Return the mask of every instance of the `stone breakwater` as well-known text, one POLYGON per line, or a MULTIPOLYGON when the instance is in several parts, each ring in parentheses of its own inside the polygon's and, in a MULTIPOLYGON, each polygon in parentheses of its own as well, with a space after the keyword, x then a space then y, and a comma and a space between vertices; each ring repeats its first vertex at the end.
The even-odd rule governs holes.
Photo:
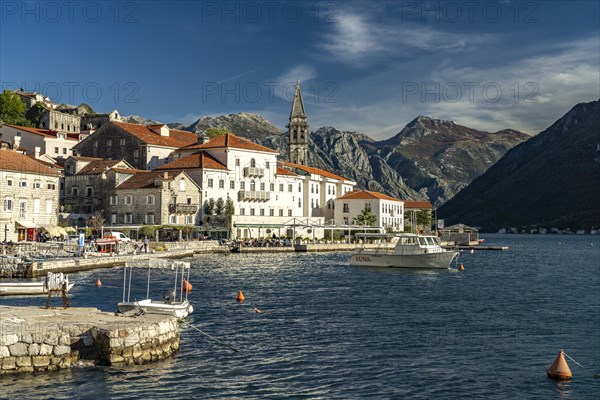
POLYGON ((135 317, 131 316, 118 316, 91 308, 47 309, 32 307, 14 307, 0 306, 0 374, 41 371, 52 371, 68 368, 74 365, 88 366, 97 365, 119 366, 135 364, 142 364, 167 358, 179 349, 179 330, 177 320, 172 317, 147 314, 135 317))

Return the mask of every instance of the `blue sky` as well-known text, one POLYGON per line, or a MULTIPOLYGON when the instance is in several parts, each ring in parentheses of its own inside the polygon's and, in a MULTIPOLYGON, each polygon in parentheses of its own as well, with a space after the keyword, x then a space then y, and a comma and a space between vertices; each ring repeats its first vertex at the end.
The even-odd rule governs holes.
POLYGON ((21 88, 43 92, 57 101, 72 104, 87 102, 99 113, 117 109, 124 115, 136 114, 164 122, 193 123, 198 117, 246 111, 260 114, 283 129, 287 121, 295 80, 301 80, 311 130, 325 125, 366 133, 377 139, 389 138, 418 115, 449 119, 470 127, 492 131, 511 127, 534 135, 558 119, 576 103, 600 99, 600 9, 598 1, 364 1, 289 2, 269 1, 246 2, 220 1, 120 1, 26 2, 0 1, 0 88, 21 88))

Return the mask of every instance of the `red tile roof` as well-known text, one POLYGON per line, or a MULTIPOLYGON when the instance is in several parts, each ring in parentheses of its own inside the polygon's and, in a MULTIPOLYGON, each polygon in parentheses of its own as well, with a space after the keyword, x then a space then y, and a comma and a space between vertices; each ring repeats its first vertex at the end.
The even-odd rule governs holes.
POLYGON ((32 173, 43 175, 60 176, 61 173, 47 166, 43 163, 13 150, 7 149, 0 149, 0 170, 4 170, 21 172, 32 173))
POLYGON ((357 190, 348 192, 338 199, 345 199, 343 200, 352 199, 366 199, 364 200, 372 199, 376 199, 394 201, 402 201, 382 193, 364 190, 357 190))
POLYGON ((227 167, 222 163, 207 153, 203 152, 197 152, 173 161, 158 167, 154 170, 168 170, 201 168, 227 170, 227 167))
POLYGON ((303 171, 308 173, 322 176, 333 179, 345 181, 350 181, 352 180, 320 168, 312 167, 307 166, 283 161, 280 161, 280 164, 286 167, 294 168, 299 169, 303 171))
POLYGON ((432 204, 428 201, 405 201, 404 206, 405 209, 411 208, 416 209, 430 209, 432 208, 432 204))
POLYGON ((52 138, 56 138, 57 131, 54 130, 42 129, 30 127, 21 126, 9 124, 5 124, 5 126, 6 126, 23 131, 35 134, 40 136, 52 138))
POLYGON ((29 157, 37 161, 42 163, 47 166, 54 169, 58 169, 59 170, 64 169, 64 166, 61 165, 57 163, 56 164, 54 163, 38 159, 36 159, 34 155, 26 155, 29 157))
POLYGON ((208 142, 203 144, 195 144, 185 147, 185 149, 199 149, 222 148, 228 147, 247 150, 266 152, 273 153, 277 153, 277 151, 253 142, 247 139, 237 136, 232 133, 227 133, 214 138, 208 142))
POLYGON ((133 135, 142 141, 148 144, 162 146, 178 148, 196 144, 199 138, 192 132, 169 129, 169 136, 163 136, 153 131, 147 125, 132 124, 114 121, 112 121, 105 125, 113 124, 119 128, 133 135))
POLYGON ((154 183, 157 178, 164 180, 173 180, 174 175, 167 172, 159 171, 143 171, 135 174, 131 177, 116 187, 118 189, 141 189, 154 188, 156 187, 154 183), (164 176, 165 172, 167 174, 167 178, 165 179, 164 176))
POLYGON ((133 174, 140 172, 148 172, 145 170, 140 170, 132 168, 125 168, 113 167, 112 170, 118 173, 133 174))
POLYGON ((98 160, 95 160, 84 166, 80 171, 75 174, 77 175, 89 175, 100 174, 116 165, 122 161, 120 160, 107 160, 102 159, 98 160))
POLYGON ((80 156, 76 156, 74 155, 69 157, 79 161, 89 161, 102 160, 102 158, 94 157, 80 156))
POLYGON ((286 169, 279 166, 277 166, 276 173, 278 175, 284 175, 297 176, 297 174, 291 171, 286 169))

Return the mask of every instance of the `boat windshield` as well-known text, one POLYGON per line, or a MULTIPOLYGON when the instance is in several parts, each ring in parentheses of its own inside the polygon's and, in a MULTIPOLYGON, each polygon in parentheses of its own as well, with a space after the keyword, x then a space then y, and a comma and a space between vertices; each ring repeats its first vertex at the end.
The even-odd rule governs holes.
POLYGON ((419 245, 422 246, 427 246, 427 242, 425 238, 423 237, 418 237, 419 245))
POLYGON ((438 244, 436 240, 438 238, 432 237, 426 237, 426 238, 428 245, 433 246, 437 245, 438 244))

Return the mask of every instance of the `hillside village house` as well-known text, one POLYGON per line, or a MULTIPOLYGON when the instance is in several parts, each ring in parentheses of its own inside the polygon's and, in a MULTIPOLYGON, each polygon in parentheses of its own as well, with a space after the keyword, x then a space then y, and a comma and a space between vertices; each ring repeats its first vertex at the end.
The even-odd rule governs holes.
POLYGON ((48 228, 56 226, 58 222, 59 184, 60 172, 50 168, 43 163, 14 150, 7 145, 1 145, 0 150, 0 196, 2 200, 2 207, 0 211, 0 241, 36 241, 42 228, 48 228))
POLYGON ((376 217, 376 224, 381 230, 400 231, 404 231, 404 202, 382 193, 364 190, 349 191, 342 196, 334 200, 335 208, 335 219, 345 225, 352 224, 354 219, 365 210, 367 210, 376 217))
POLYGON ((94 157, 106 159, 123 159, 135 168, 148 170, 153 169, 165 163, 173 152, 179 148, 198 143, 198 137, 192 132, 171 129, 164 125, 144 125, 132 124, 115 121, 110 121, 101 126, 97 131, 76 145, 73 149, 79 156, 94 157))
POLYGON ((50 162, 55 162, 60 159, 65 159, 72 154, 72 148, 78 143, 80 138, 78 133, 65 133, 54 130, 34 128, 8 124, 5 124, 0 127, 0 139, 4 141, 12 143, 17 147, 24 147, 26 154, 31 155, 39 159, 50 162))

